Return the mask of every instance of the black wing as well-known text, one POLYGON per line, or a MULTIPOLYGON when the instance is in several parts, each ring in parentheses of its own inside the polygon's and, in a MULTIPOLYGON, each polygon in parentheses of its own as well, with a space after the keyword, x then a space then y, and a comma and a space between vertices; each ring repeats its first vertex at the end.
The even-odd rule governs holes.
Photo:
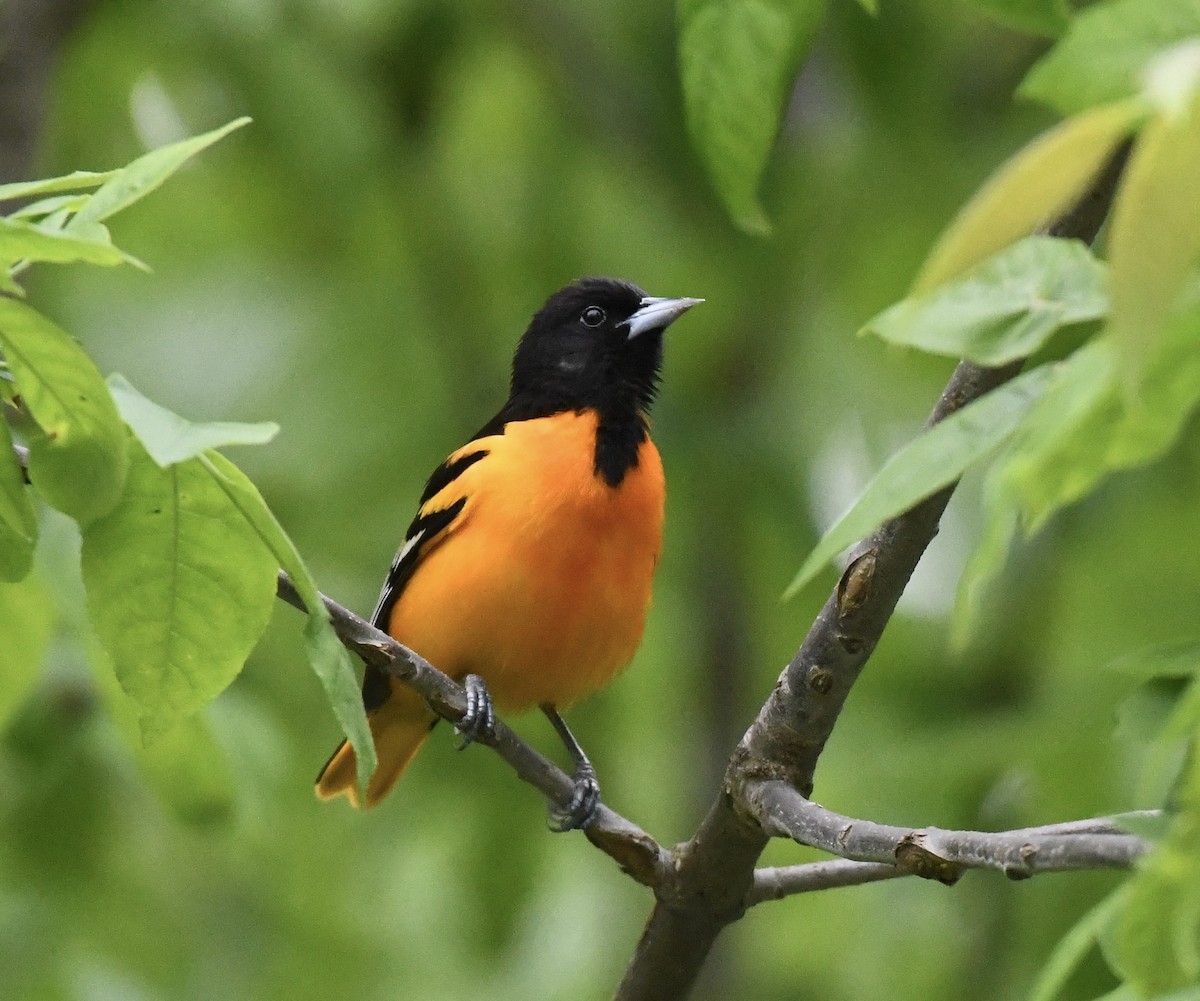
MULTIPOLYGON (((462 497, 445 507, 429 508, 429 502, 468 468, 486 456, 489 451, 481 448, 442 463, 430 477, 421 495, 418 513, 408 528, 404 542, 394 558, 371 619, 372 624, 386 632, 393 607, 412 575, 426 547, 452 523, 465 506, 466 497, 462 497)), ((363 677, 363 702, 368 713, 378 709, 388 697, 391 690, 387 676, 383 671, 368 664, 363 677)))

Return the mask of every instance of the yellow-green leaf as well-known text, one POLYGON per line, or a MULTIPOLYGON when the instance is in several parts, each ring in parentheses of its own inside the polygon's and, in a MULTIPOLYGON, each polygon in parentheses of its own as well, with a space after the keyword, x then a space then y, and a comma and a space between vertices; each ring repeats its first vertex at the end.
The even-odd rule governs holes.
POLYGON ((1161 113, 1143 130, 1130 161, 1114 207, 1109 242, 1112 305, 1111 330, 1133 382, 1144 371, 1146 359, 1153 356, 1167 320, 1177 306, 1186 282, 1200 260, 1200 197, 1196 196, 1200 179, 1200 97, 1193 97, 1190 103, 1176 114, 1161 113))
POLYGON ((1066 121, 1033 141, 1002 166, 968 203, 939 239, 911 289, 918 296, 965 272, 1017 240, 1038 230, 1071 206, 1121 142, 1135 129, 1146 113, 1146 105, 1138 99, 1096 109, 1066 121))
POLYGON ((1059 996, 1074 972, 1092 950, 1097 947, 1101 934, 1112 924, 1125 901, 1125 887, 1120 887, 1088 911, 1055 946, 1043 970, 1029 994, 1029 1001, 1052 1001, 1059 996))
POLYGON ((48 179, 0 184, 0 201, 4 201, 44 194, 66 191, 72 191, 100 185, 114 177, 119 171, 95 172, 79 170, 70 174, 48 179))
POLYGON ((210 451, 199 457, 215 483, 223 490, 274 555, 279 564, 290 576, 308 611, 304 634, 308 661, 324 688, 334 713, 356 753, 359 788, 363 793, 377 763, 376 752, 367 722, 358 684, 349 655, 333 631, 328 614, 314 580, 296 548, 255 487, 234 465, 218 453, 210 451))
POLYGON ((228 422, 191 422, 150 400, 139 392, 120 374, 114 373, 108 378, 108 384, 122 417, 137 436, 151 456, 161 466, 167 466, 201 454, 209 449, 236 444, 262 444, 271 440, 279 431, 278 425, 270 422, 252 424, 228 422))
POLYGON ((125 692, 164 729, 206 704, 224 689, 239 672, 266 627, 274 604, 276 564, 252 527, 197 458, 161 469, 136 441, 131 444, 129 476, 121 500, 110 513, 84 527, 82 561, 90 619, 125 692))
POLYGON ((55 263, 82 262, 106 266, 129 263, 131 259, 112 244, 104 227, 85 232, 73 233, 39 223, 0 217, 0 261, 6 267, 19 260, 40 261, 55 263))
POLYGON ((232 131, 249 123, 250 118, 242 117, 215 130, 153 150, 116 172, 95 192, 67 225, 68 230, 77 230, 109 217, 141 199, 161 185, 189 159, 232 131))
POLYGON ((1166 47, 1200 33, 1200 5, 1194 0, 1108 0, 1086 6, 1075 15, 1064 38, 1036 63, 1020 86, 1020 96, 1042 101, 1066 116, 1137 94, 1141 85, 1140 77, 1147 63, 1166 47))
POLYGON ((770 227, 757 197, 758 186, 781 121, 797 69, 823 18, 827 0, 678 0, 679 62, 688 130, 715 188, 737 225, 750 233, 765 233, 770 227))
POLYGON ((1026 373, 992 391, 932 427, 889 459, 847 513, 825 534, 803 564, 784 595, 793 596, 839 553, 887 520, 958 479, 966 469, 992 451, 1007 438, 1044 391, 1053 372, 1047 365, 1026 373))
POLYGON ((1148 361, 1141 386, 1134 395, 1125 390, 1122 359, 1109 336, 1092 341, 1058 365, 1059 373, 1053 385, 1030 412, 1007 463, 1006 481, 1020 505, 1026 530, 1035 531, 1055 511, 1087 494, 1110 472, 1151 462, 1171 446, 1200 402, 1200 307, 1172 317, 1152 359, 1148 361))
POLYGON ((1023 239, 964 274, 923 295, 906 298, 870 320, 860 333, 871 333, 891 342, 994 367, 1033 353, 1063 326, 1104 317, 1108 308, 1105 268, 1082 242, 1044 236, 1033 236, 1023 239))

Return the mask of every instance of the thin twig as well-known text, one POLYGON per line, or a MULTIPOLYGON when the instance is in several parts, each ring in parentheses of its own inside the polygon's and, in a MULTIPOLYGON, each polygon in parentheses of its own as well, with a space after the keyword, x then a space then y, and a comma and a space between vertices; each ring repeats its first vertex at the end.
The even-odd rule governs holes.
POLYGON ((855 861, 848 859, 831 860, 778 867, 763 867, 755 870, 753 883, 745 901, 748 907, 769 901, 780 900, 795 895, 894 879, 912 875, 893 864, 855 861))

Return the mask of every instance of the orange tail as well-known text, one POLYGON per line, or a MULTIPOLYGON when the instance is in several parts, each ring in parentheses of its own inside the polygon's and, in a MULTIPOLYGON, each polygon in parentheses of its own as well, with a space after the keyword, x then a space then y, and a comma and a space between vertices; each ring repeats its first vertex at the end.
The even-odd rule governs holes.
POLYGON ((348 741, 343 741, 326 764, 316 781, 316 793, 320 799, 330 799, 344 793, 356 808, 373 807, 388 793, 422 745, 437 718, 415 692, 406 686, 395 684, 387 701, 368 718, 378 758, 378 766, 368 785, 365 802, 360 802, 356 778, 356 755, 348 741))

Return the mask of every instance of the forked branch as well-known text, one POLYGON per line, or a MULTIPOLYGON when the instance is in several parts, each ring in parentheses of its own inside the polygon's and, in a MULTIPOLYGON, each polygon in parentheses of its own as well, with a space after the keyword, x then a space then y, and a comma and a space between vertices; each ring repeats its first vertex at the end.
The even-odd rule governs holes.
POLYGON ((1012 879, 1025 879, 1038 873, 1128 867, 1149 848, 1143 839, 1120 828, 1114 820, 1107 818, 1005 832, 952 831, 935 828, 912 829, 842 816, 800 795, 792 786, 777 780, 769 780, 746 787, 745 801, 768 835, 793 839, 803 845, 823 849, 844 859, 892 865, 902 874, 911 874, 953 885, 968 868, 996 869, 1012 879))
MULTIPOLYGON (((858 546, 845 572, 755 720, 732 753, 723 786, 693 838, 674 851, 673 878, 656 888, 656 905, 616 995, 617 1001, 679 1001, 687 996, 721 929, 742 916, 756 888, 755 865, 769 838, 740 794, 754 782, 781 780, 803 797, 811 794, 816 765, 850 691, 874 649, 923 552, 936 533, 940 518, 957 484, 949 485, 890 521, 858 546)), ((1108 213, 1131 146, 1127 141, 1115 152, 1074 206, 1046 228, 1050 234, 1093 242, 1108 213)), ((995 370, 964 362, 958 365, 928 422, 939 422, 1018 374, 1020 361, 995 370)))

